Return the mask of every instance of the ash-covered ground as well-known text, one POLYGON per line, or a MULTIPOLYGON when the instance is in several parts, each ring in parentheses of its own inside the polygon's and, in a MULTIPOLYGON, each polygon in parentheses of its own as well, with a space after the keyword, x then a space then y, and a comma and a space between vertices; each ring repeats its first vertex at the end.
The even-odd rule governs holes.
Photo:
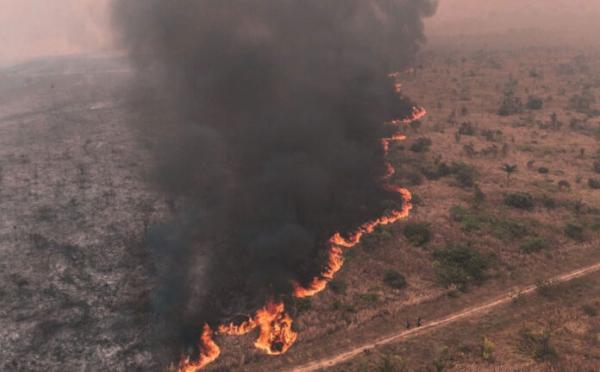
POLYGON ((145 231, 165 206, 143 180, 143 171, 147 156, 137 143, 130 127, 126 125, 127 102, 126 97, 132 74, 124 61, 113 58, 73 57, 39 60, 0 70, 0 302, 0 371, 110 371, 157 370, 151 351, 149 332, 152 323, 150 289, 151 268, 143 239, 145 231))

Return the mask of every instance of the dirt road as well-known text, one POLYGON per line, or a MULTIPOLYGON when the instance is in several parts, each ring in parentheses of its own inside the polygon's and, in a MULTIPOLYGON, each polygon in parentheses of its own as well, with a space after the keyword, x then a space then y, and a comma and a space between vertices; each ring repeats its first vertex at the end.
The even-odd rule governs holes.
MULTIPOLYGON (((477 306, 474 306, 440 319, 427 322, 421 327, 407 330, 388 336, 379 339, 340 353, 333 356, 290 369, 295 372, 304 372, 315 371, 326 368, 345 362, 366 351, 384 345, 400 341, 444 326, 457 321, 470 317, 480 315, 494 308, 502 305, 511 302, 515 297, 530 294, 538 288, 537 284, 508 292, 494 300, 477 306)), ((582 268, 550 279, 550 282, 555 284, 569 281, 600 271, 600 262, 593 265, 582 268)))

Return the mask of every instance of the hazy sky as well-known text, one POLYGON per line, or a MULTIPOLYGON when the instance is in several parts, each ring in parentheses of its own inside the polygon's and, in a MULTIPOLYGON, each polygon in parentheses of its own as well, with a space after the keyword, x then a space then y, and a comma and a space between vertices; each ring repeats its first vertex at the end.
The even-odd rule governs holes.
POLYGON ((108 8, 109 0, 0 0, 0 63, 5 63, 37 56, 74 53, 85 51, 96 51, 106 48, 109 39, 108 8))
MULTIPOLYGON (((97 52, 110 49, 109 0, 0 0, 0 63, 4 64, 38 56, 86 52, 97 52)), ((428 32, 432 38, 462 33, 487 33, 503 31, 512 28, 535 28, 552 30, 546 37, 554 40, 558 34, 567 35, 573 40, 585 38, 595 40, 600 33, 600 0, 442 0, 437 16, 428 22, 428 32)))

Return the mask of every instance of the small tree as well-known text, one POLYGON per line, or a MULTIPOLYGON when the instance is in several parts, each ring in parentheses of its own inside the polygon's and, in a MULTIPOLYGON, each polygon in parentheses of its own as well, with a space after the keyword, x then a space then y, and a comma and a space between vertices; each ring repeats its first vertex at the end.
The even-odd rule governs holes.
POLYGON ((517 171, 517 165, 512 165, 507 163, 502 166, 502 170, 506 173, 507 177, 507 185, 510 181, 510 176, 517 171))

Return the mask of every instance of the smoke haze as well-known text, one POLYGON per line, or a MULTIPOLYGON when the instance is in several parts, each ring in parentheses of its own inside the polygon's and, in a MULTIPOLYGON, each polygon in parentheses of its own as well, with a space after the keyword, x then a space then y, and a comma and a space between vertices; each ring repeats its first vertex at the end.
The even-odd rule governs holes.
POLYGON ((400 196, 383 188, 381 180, 386 172, 380 139, 395 130, 383 122, 409 115, 413 104, 397 97, 389 73, 409 67, 424 38, 421 18, 432 14, 436 3, 425 0, 351 0, 339 1, 305 0, 197 1, 123 0, 115 3, 115 21, 141 77, 139 91, 156 104, 139 106, 137 126, 141 133, 152 133, 151 147, 156 155, 155 185, 179 207, 173 221, 150 234, 163 286, 156 297, 156 308, 164 324, 162 332, 172 345, 193 345, 205 321, 213 325, 257 310, 270 297, 287 298, 293 281, 305 283, 322 271, 327 239, 338 231, 346 232, 402 203, 400 196))
POLYGON ((82 53, 97 53, 110 48, 109 13, 110 0, 0 0, 0 60, 0 64, 12 63, 40 56, 82 53))

